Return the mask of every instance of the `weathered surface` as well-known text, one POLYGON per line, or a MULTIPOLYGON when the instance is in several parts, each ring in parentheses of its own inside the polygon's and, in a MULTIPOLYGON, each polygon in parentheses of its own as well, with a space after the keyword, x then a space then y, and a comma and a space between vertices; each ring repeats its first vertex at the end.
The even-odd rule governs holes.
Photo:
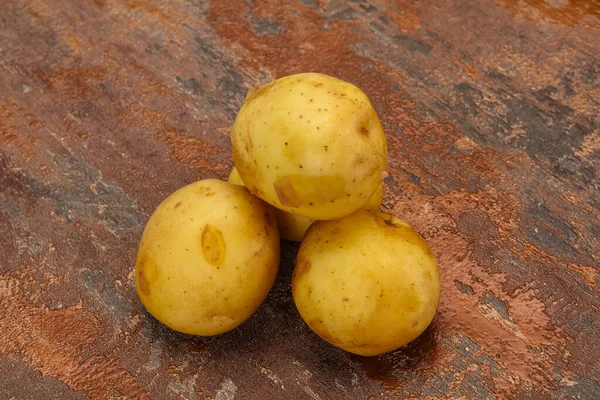
POLYGON ((0 248, 0 398, 270 399, 403 398, 600 398, 600 295, 598 285, 600 258, 600 4, 597 0, 499 0, 345 1, 331 0, 271 1, 5 0, 0 4, 0 248), (391 162, 383 208, 413 224, 430 242, 439 261, 443 284, 439 314, 424 335, 402 350, 376 358, 353 357, 322 342, 299 318, 290 295, 290 281, 296 247, 285 244, 279 279, 261 310, 242 327, 217 338, 195 338, 171 332, 150 317, 137 299, 132 272, 138 243, 147 217, 168 193, 203 176, 224 178, 232 165, 228 131, 248 89, 286 73, 321 71, 357 84, 371 97, 388 135, 391 162))

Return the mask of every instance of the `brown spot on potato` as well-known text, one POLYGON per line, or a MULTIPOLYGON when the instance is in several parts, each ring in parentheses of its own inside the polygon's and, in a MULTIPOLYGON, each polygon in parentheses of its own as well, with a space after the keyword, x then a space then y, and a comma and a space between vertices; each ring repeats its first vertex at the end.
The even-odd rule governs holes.
POLYGON ((204 196, 210 197, 215 195, 215 192, 210 189, 212 188, 201 186, 199 186, 196 192, 199 194, 206 195, 204 196))
POLYGON ((150 288, 149 283, 146 277, 145 276, 142 268, 141 267, 138 273, 138 282, 140 286, 140 290, 147 296, 150 296, 150 288))
POLYGON ((390 219, 384 219, 384 223, 389 226, 394 227, 399 227, 399 225, 397 225, 390 219))
POLYGON ((224 261, 225 255, 225 244, 221 232, 216 228, 208 224, 204 228, 201 235, 201 246, 205 260, 210 264, 214 266, 218 266, 224 261))
POLYGON ((145 295, 149 297, 151 293, 150 286, 151 281, 155 280, 158 274, 158 270, 157 266, 152 259, 145 255, 140 260, 137 265, 136 274, 137 272, 137 282, 139 285, 139 290, 145 295))
POLYGON ((296 263, 296 265, 293 274, 293 280, 292 284, 298 280, 304 275, 309 272, 312 266, 311 262, 303 258, 299 257, 296 263))
POLYGON ((174 207, 175 208, 177 208, 181 206, 182 204, 182 202, 180 201, 176 203, 174 207))
POLYGON ((301 206, 301 201, 293 186, 291 180, 286 176, 284 176, 275 181, 273 185, 277 196, 280 202, 283 206, 296 207, 301 206))
POLYGON ((353 163, 355 167, 356 166, 359 166, 365 163, 367 160, 365 156, 361 154, 360 154, 356 156, 353 163))
POLYGON ((268 212, 265 212, 264 214, 266 222, 267 225, 271 226, 275 223, 275 219, 272 213, 268 212))
POLYGON ((367 137, 370 135, 370 130, 365 127, 361 127, 360 132, 363 135, 367 137))

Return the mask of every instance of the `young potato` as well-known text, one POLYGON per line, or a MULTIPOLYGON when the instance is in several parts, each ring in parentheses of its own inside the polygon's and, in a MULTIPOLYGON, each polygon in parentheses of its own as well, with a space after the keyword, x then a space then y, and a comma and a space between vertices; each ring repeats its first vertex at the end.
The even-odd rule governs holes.
POLYGON ((339 218, 364 207, 381 183, 387 164, 387 146, 385 136, 377 115, 367 96, 358 88, 349 83, 326 75, 314 73, 303 73, 282 78, 265 85, 248 95, 234 122, 232 140, 234 162, 245 184, 251 192, 279 209, 312 219, 325 220, 339 218))
MULTIPOLYGON (((281 210, 275 208, 275 213, 281 238, 291 241, 301 242, 306 232, 314 220, 305 217, 281 210)), ((383 196, 383 184, 381 184, 376 191, 369 199, 369 200, 363 209, 374 210, 378 210, 381 204, 383 196)), ((228 183, 245 186, 236 168, 234 166, 229 175, 228 179, 228 183)))
POLYGON ((172 329, 183 333, 206 336, 219 334, 235 328, 249 318, 264 300, 273 284, 278 270, 280 252, 278 231, 272 208, 252 195, 246 188, 217 180, 207 179, 186 186, 176 191, 159 205, 148 222, 142 237, 138 253, 135 273, 137 292, 145 308, 158 320, 172 329))
POLYGON ((338 220, 315 222, 308 231, 299 250, 292 281, 292 292, 298 311, 310 328, 326 341, 351 353, 368 356, 378 355, 399 348, 419 336, 432 321, 438 305, 440 288, 439 273, 436 261, 426 241, 405 222, 382 213, 362 210, 338 220))

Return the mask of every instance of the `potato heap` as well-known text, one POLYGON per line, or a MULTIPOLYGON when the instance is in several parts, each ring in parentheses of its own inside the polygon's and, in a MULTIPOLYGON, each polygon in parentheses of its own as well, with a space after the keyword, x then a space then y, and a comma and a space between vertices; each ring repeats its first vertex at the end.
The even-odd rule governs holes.
POLYGON ((358 87, 324 74, 304 73, 281 78, 250 92, 236 118, 232 133, 234 167, 226 181, 203 180, 180 189, 160 204, 148 222, 140 246, 136 266, 136 285, 142 303, 153 316, 174 330, 197 335, 216 335, 234 328, 249 318, 264 300, 274 282, 279 262, 279 238, 301 242, 292 281, 292 293, 299 313, 310 328, 326 341, 349 352, 362 355, 377 355, 401 347, 421 334, 433 320, 439 301, 439 273, 435 258, 426 241, 405 222, 377 211, 381 205, 387 158, 387 144, 378 116, 366 95, 358 87))

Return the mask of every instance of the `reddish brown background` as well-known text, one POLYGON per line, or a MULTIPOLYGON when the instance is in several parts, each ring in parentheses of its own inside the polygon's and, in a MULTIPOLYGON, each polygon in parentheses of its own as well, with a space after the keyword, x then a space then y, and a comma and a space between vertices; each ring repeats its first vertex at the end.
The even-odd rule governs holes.
POLYGON ((523 399, 600 398, 600 295, 598 285, 600 261, 600 2, 596 0, 480 0, 365 1, 311 0, 287 1, 110 0, 0 0, 0 399, 199 399, 500 398, 523 399), (353 357, 320 341, 300 320, 290 294, 290 281, 296 245, 284 244, 280 277, 265 303, 250 321, 232 332, 213 338, 197 338, 173 333, 150 318, 137 299, 132 272, 139 238, 149 214, 172 191, 199 178, 226 177, 232 164, 228 131, 248 89, 278 77, 308 70, 335 75, 363 87, 374 103, 388 135, 391 159, 383 208, 413 224, 430 242, 442 269, 442 300, 435 322, 417 341, 398 351, 376 358, 353 357))

